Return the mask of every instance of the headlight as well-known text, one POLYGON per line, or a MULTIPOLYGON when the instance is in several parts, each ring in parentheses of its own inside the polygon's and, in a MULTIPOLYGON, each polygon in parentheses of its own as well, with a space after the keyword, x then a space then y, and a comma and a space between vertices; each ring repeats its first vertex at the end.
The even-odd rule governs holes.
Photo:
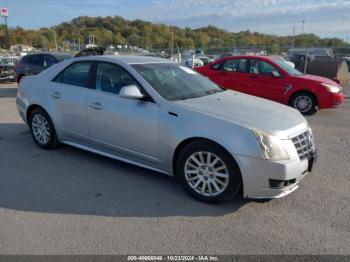
POLYGON ((290 157, 288 153, 281 143, 280 138, 277 137, 273 135, 267 133, 258 129, 251 129, 252 132, 256 138, 259 145, 261 149, 263 159, 270 160, 286 160, 290 159, 290 157))
POLYGON ((337 86, 331 85, 325 83, 321 83, 322 86, 326 88, 328 92, 335 93, 337 93, 341 91, 341 88, 337 86))

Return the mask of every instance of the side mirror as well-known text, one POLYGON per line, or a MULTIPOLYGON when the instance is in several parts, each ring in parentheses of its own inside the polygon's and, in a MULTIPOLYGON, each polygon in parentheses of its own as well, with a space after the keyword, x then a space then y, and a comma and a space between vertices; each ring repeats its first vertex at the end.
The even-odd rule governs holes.
POLYGON ((280 73, 279 75, 278 71, 272 71, 271 73, 273 77, 277 78, 280 77, 280 73))
POLYGON ((119 93, 119 96, 123 98, 134 99, 142 99, 144 96, 140 91, 138 87, 135 85, 130 85, 122 87, 119 93))

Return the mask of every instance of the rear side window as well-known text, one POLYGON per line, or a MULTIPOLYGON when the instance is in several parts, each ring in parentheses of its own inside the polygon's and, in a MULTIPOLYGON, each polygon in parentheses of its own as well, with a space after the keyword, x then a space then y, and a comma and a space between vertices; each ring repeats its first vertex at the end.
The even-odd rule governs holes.
POLYGON ((42 55, 34 55, 30 58, 29 63, 32 64, 39 66, 43 66, 44 64, 44 56, 42 55))
POLYGON ((221 64, 219 63, 212 65, 211 68, 213 70, 219 70, 221 64))
POLYGON ((81 62, 77 63, 74 63, 70 65, 63 71, 52 80, 56 82, 64 84, 88 88, 89 84, 89 75, 91 67, 91 62, 81 62))
POLYGON ((25 63, 29 63, 30 60, 32 56, 28 55, 23 57, 22 56, 21 62, 25 63))

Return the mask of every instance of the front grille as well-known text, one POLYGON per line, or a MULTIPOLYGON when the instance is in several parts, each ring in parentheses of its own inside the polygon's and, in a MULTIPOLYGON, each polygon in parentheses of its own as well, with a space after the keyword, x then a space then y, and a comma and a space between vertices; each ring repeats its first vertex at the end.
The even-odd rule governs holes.
POLYGON ((314 151, 313 138, 312 134, 310 131, 306 131, 292 138, 292 142, 293 142, 296 149, 298 153, 300 160, 308 159, 312 155, 314 151))

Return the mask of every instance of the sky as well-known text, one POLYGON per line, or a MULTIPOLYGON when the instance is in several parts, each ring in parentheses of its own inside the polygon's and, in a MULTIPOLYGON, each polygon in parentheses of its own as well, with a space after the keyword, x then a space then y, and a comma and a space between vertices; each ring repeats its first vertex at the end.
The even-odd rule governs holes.
POLYGON ((350 42, 350 0, 83 0, 0 0, 0 7, 7 7, 10 15, 8 22, 10 27, 19 26, 28 29, 36 29, 42 27, 47 27, 67 21, 79 16, 111 16, 118 15, 128 19, 141 19, 153 22, 192 28, 204 27, 210 24, 234 32, 246 30, 278 35, 292 35, 294 26, 296 35, 302 33, 302 21, 305 20, 305 33, 314 33, 322 37, 338 37, 350 42))

